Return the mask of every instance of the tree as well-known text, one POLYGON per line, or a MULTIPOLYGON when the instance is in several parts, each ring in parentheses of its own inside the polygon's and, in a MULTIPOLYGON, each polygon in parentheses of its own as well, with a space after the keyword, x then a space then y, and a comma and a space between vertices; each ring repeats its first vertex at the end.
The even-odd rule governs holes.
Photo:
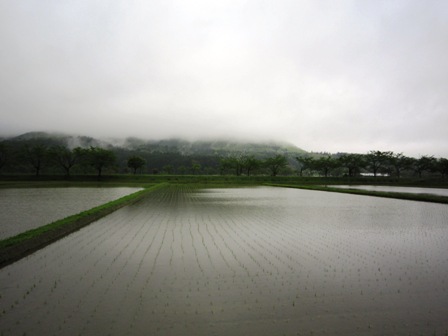
POLYGON ((174 171, 174 167, 170 164, 163 166, 162 171, 166 174, 172 174, 174 171))
POLYGON ((48 156, 48 149, 46 146, 39 144, 35 144, 37 145, 25 145, 23 153, 24 156, 26 161, 33 167, 35 174, 36 177, 39 176, 44 163, 48 156))
POLYGON ((229 169, 234 170, 236 175, 239 176, 242 174, 243 168, 243 161, 242 156, 228 156, 230 157, 222 158, 220 160, 220 169, 222 174, 224 171, 229 169))
POLYGON ((8 150, 6 145, 4 143, 0 143, 0 171, 5 164, 6 164, 7 158, 7 154, 8 150))
POLYGON ((376 177, 380 169, 381 168, 385 167, 390 161, 393 155, 393 152, 389 151, 384 152, 378 151, 370 151, 365 157, 368 166, 372 171, 374 175, 374 177, 376 177))
POLYGON ((397 178, 400 178, 401 174, 402 171, 408 169, 412 167, 412 162, 413 162, 412 158, 405 156, 401 153, 396 153, 398 154, 393 154, 390 158, 390 163, 393 168, 397 178))
POLYGON ((314 167, 318 170, 322 172, 325 177, 327 177, 330 170, 336 167, 337 165, 337 161, 330 156, 326 156, 328 157, 322 157, 315 161, 314 163, 314 167))
POLYGON ((277 176, 281 169, 285 168, 287 166, 288 162, 285 156, 281 155, 276 155, 275 157, 269 158, 265 160, 265 166, 271 171, 271 175, 273 176, 277 176))
POLYGON ((141 168, 146 164, 146 160, 141 157, 137 156, 133 156, 128 159, 127 164, 128 167, 133 169, 133 174, 136 174, 137 170, 141 168))
POLYGON ((414 170, 418 175, 421 179, 423 172, 427 171, 431 171, 434 170, 435 166, 436 160, 433 156, 422 156, 418 159, 414 159, 413 166, 414 170))
POLYGON ((313 168, 314 159, 312 157, 308 156, 303 156, 305 157, 296 157, 296 159, 299 165, 299 176, 301 176, 303 175, 303 171, 308 170, 310 170, 310 172, 313 168))
POLYGON ((79 162, 83 154, 82 148, 78 147, 71 150, 66 147, 59 145, 61 146, 55 146, 50 148, 49 153, 50 158, 58 165, 64 170, 66 178, 70 176, 70 171, 73 166, 79 162))
POLYGON ((200 171, 201 170, 201 166, 198 162, 194 161, 192 163, 192 170, 194 175, 198 174, 200 171))
POLYGON ((448 174, 448 159, 444 158, 439 158, 436 163, 436 170, 441 173, 443 178, 445 178, 448 174))
POLYGON ((353 177, 359 175, 360 173, 361 168, 365 167, 366 164, 363 155, 359 154, 343 154, 338 158, 340 166, 347 168, 348 170, 348 174, 346 174, 350 177, 353 177))
POLYGON ((84 151, 87 163, 97 170, 98 174, 98 178, 100 178, 102 173, 103 169, 110 166, 114 164, 116 159, 115 155, 112 151, 98 147, 93 147, 93 146, 88 149, 84 151))
POLYGON ((248 156, 244 156, 242 159, 242 164, 241 162, 242 170, 243 168, 246 172, 247 176, 250 176, 250 174, 253 170, 258 169, 261 165, 261 161, 257 159, 252 155, 248 156))
POLYGON ((187 169, 184 165, 180 165, 182 166, 179 166, 177 170, 179 174, 184 175, 186 174, 187 170, 187 169))

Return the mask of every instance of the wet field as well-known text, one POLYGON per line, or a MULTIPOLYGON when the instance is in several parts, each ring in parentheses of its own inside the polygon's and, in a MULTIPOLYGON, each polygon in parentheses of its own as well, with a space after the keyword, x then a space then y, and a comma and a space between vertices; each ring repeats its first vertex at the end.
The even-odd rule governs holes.
POLYGON ((424 194, 444 196, 448 196, 448 188, 433 188, 411 187, 384 186, 368 185, 332 185, 331 187, 341 188, 348 189, 354 189, 374 191, 394 192, 403 193, 424 194))
POLYGON ((0 189, 0 239, 4 239, 28 230, 33 229, 52 222, 78 213, 141 190, 141 188, 130 188, 126 187, 114 188, 73 188, 22 188, 0 189))
POLYGON ((447 314, 448 300, 448 209, 446 205, 294 189, 264 187, 233 189, 200 189, 173 186, 157 191, 135 204, 121 209, 20 261, 0 270, 0 334, 9 335, 346 335, 444 335, 448 330, 447 314))

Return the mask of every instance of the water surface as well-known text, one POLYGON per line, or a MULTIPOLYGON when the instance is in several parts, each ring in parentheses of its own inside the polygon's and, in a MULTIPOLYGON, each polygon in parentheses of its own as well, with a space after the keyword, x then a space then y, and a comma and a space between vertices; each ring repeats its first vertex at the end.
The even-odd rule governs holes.
POLYGON ((444 188, 431 188, 409 187, 383 186, 362 185, 331 185, 330 187, 349 189, 355 189, 375 191, 394 192, 404 193, 425 194, 437 195, 444 196, 448 196, 448 189, 444 188))
POLYGON ((126 187, 112 188, 80 188, 73 187, 69 188, 24 188, 0 189, 0 239, 7 238, 28 230, 41 226, 66 217, 92 208, 127 195, 140 190, 139 188, 130 188, 126 187))
POLYGON ((1 312, 0 333, 4 335, 42 334, 51 335, 347 335, 444 335, 448 329, 447 313, 448 301, 448 206, 436 204, 306 190, 265 187, 237 189, 220 189, 198 190, 186 186, 161 189, 135 204, 121 209, 20 261, 0 270, 1 312))

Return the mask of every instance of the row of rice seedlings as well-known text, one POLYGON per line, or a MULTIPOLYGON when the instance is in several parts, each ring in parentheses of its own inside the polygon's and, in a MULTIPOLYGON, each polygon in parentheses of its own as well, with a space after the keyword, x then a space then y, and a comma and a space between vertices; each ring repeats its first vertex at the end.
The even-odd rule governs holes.
MULTIPOLYGON (((361 274, 362 274, 361 269, 363 269, 363 272, 371 270, 371 265, 369 265, 369 261, 375 261, 374 254, 369 255, 369 250, 367 255, 362 253, 358 253, 354 256, 356 260, 353 265, 357 266, 357 273, 359 277, 358 282, 362 281, 361 274), (364 267, 359 267, 359 265, 364 265, 364 267)), ((335 253, 333 254, 337 256, 338 248, 324 242, 329 239, 329 235, 324 232, 321 232, 322 243, 314 244, 315 248, 309 253, 311 254, 313 253, 320 254, 322 249, 326 250, 333 249, 335 253)), ((323 267, 323 276, 326 277, 326 274, 331 272, 334 273, 338 271, 344 272, 343 268, 339 269, 335 267, 332 268, 328 267, 323 267)), ((313 234, 315 241, 319 241, 318 235, 313 234)), ((245 223, 243 220, 238 223, 240 226, 245 223)), ((378 267, 378 271, 380 271, 382 267, 378 267)), ((360 295, 364 295, 361 289, 360 295)), ((320 257, 321 261, 325 258, 320 257)), ((336 259, 340 259, 339 255, 336 259)), ((304 241, 300 241, 301 244, 304 241)), ((278 251, 281 251, 280 247, 278 251)), ((287 258, 290 260, 292 258, 287 258)), ((359 240, 359 237, 356 238, 359 240)), ((350 243, 350 241, 347 242, 350 243)), ((341 263, 344 264, 344 262, 341 263)))
MULTIPOLYGON (((332 317, 336 311, 347 320, 348 331, 378 332, 379 322, 371 315, 362 313, 366 306, 381 307, 394 295, 398 307, 416 297, 412 290, 418 281, 419 287, 436 282, 435 292, 446 296, 446 286, 438 279, 447 272, 439 269, 436 279, 432 281, 429 274, 431 262, 437 258, 439 267, 448 265, 440 238, 435 248, 426 249, 435 236, 423 239, 415 230, 412 234, 400 233, 409 240, 394 248, 394 238, 384 242, 365 230, 354 230, 336 225, 325 217, 319 226, 316 218, 306 216, 307 223, 294 211, 289 211, 280 219, 277 213, 261 207, 232 209, 224 204, 216 205, 202 211, 200 207, 201 197, 192 196, 191 190, 171 188, 140 203, 130 211, 122 211, 123 218, 112 223, 114 230, 107 231, 108 238, 92 234, 85 237, 82 253, 70 251, 56 263, 66 274, 46 268, 49 273, 53 272, 54 283, 44 280, 49 285, 48 306, 46 317, 53 325, 45 325, 52 334, 67 330, 67 324, 76 325, 73 333, 102 333, 105 323, 109 334, 140 333, 170 333, 176 330, 194 330, 194 326, 223 321, 241 321, 258 320, 272 323, 264 330, 283 330, 287 334, 301 323, 308 320, 309 326, 300 330, 316 332, 322 331, 318 317, 332 317), (395 283, 390 280, 408 283, 398 288, 402 291, 393 293, 395 283), (83 267, 69 269, 68 263, 83 262, 83 267), (396 253, 391 260, 381 254, 396 253), (75 306, 76 315, 66 312, 75 306), (419 242, 425 242, 416 249, 411 246, 419 242), (377 294, 383 288, 391 288, 386 292, 377 294), (81 281, 76 281, 81 271, 81 281)), ((33 287, 29 277, 19 287, 27 302, 38 292, 44 293, 39 286, 33 287)), ((398 322, 393 320, 383 328, 405 328, 398 322)), ((7 318, 5 330, 11 332, 14 322, 7 318)), ((427 310, 423 315, 431 322, 435 313, 427 310)), ((29 331, 30 325, 22 325, 13 331, 29 331)), ((417 328, 427 332, 428 327, 418 323, 417 328)), ((415 312, 404 313, 405 320, 415 312)), ((72 250, 77 246, 69 238, 72 250)), ((105 220, 101 228, 110 224, 105 220)), ((21 316, 16 309, 13 316, 21 316)), ((36 330, 41 327, 33 322, 36 330)), ((46 279, 41 274, 36 277, 46 279)), ((25 314, 31 314, 31 308, 25 314)))
POLYGON ((163 211, 159 211, 147 212, 145 205, 150 201, 156 201, 160 205, 158 201, 158 195, 164 195, 159 193, 152 196, 149 201, 142 202, 136 210, 139 215, 135 220, 128 222, 132 226, 141 228, 130 238, 125 246, 129 252, 121 257, 119 253, 110 265, 114 270, 114 278, 107 277, 106 286, 102 286, 102 293, 96 296, 96 304, 87 319, 90 324, 86 323, 80 333, 85 333, 92 323, 104 313, 102 311, 110 309, 110 304, 111 298, 114 298, 114 314, 115 318, 108 324, 108 328, 113 331, 121 316, 127 314, 125 301, 127 301, 129 296, 137 299, 134 295, 130 295, 135 291, 135 286, 139 286, 151 276, 147 268, 147 256, 158 247, 152 245, 160 238, 159 233, 161 229, 166 236, 166 222, 164 222, 165 216, 163 211), (152 238, 152 240, 148 245, 148 240, 152 238))
MULTIPOLYGON (((152 226, 145 222, 141 223, 138 222, 139 230, 134 230, 134 234, 126 243, 120 252, 123 251, 130 251, 121 257, 121 253, 118 253, 109 266, 114 268, 114 275, 108 278, 106 283, 102 287, 102 293, 96 296, 97 302, 87 320, 85 327, 93 320, 96 318, 96 313, 101 310, 101 308, 105 309, 109 304, 107 299, 112 295, 116 295, 117 291, 116 289, 121 288, 118 292, 122 297, 122 302, 129 294, 130 289, 137 277, 141 269, 142 259, 148 254, 151 245, 146 249, 144 254, 136 253, 141 251, 140 246, 146 245, 146 238, 152 226), (140 258, 139 267, 135 268, 135 260, 139 260, 140 258)), ((80 334, 82 334, 87 330, 83 329, 80 334)), ((120 307, 120 303, 117 303, 116 307, 120 307)), ((164 227, 163 222, 161 227, 164 227)))
MULTIPOLYGON (((94 270, 97 266, 98 261, 104 258, 107 253, 108 249, 104 250, 107 252, 103 255, 98 255, 95 250, 97 250, 106 239, 102 237, 107 237, 111 238, 110 232, 105 232, 107 233, 99 236, 99 237, 91 233, 92 229, 91 228, 95 226, 97 230, 100 225, 94 225, 84 229, 78 232, 80 233, 89 231, 93 240, 88 241, 89 236, 84 239, 79 241, 85 243, 80 246, 75 246, 71 247, 72 253, 76 248, 77 253, 72 255, 65 263, 72 263, 66 267, 72 267, 77 265, 76 262, 85 266, 90 265, 90 268, 94 270), (89 263, 85 260, 86 254, 79 259, 75 260, 72 260, 74 255, 78 256, 85 251, 90 256, 99 256, 94 264, 89 263), (88 249, 89 244, 93 244, 93 248, 88 249), (103 239, 98 239, 100 237, 103 239)), ((66 297, 69 293, 73 292, 73 288, 65 286, 65 292, 61 292, 58 288, 63 288, 63 286, 59 286, 56 288, 52 288, 51 294, 49 300, 53 294, 58 296, 58 302, 64 301, 66 297), (55 293, 57 289, 59 293, 55 293)), ((61 271, 64 275, 61 279, 68 279, 67 274, 70 274, 70 269, 66 269, 64 266, 64 262, 57 263, 57 259, 54 258, 52 268, 61 271), (69 271, 66 273, 64 272, 69 271)), ((37 315, 38 321, 43 320, 45 316, 50 314, 50 309, 42 309, 43 310, 38 310, 37 314, 33 314, 33 317, 37 315)), ((83 278, 87 275, 92 278, 91 270, 87 267, 83 267, 85 273, 80 275, 79 282, 83 283, 83 278)), ((83 293, 81 293, 85 295, 80 295, 81 298, 89 296, 89 291, 84 288, 83 293)), ((73 241, 73 239, 77 235, 70 236, 72 239, 68 239, 68 238, 61 242, 73 241)), ((91 284, 89 288, 94 286, 95 282, 99 279, 94 279, 91 284)), ((50 253, 47 259, 51 259, 54 254, 50 253)), ((75 290, 82 286, 75 286, 74 288, 75 290)), ((110 219, 109 224, 115 224, 111 221, 110 219)), ((110 225, 109 228, 113 227, 115 225, 110 225)), ((64 246, 71 245, 69 244, 65 244, 64 246)), ((119 228, 122 226, 118 226, 115 228, 119 228)), ((100 277, 104 277, 102 273, 100 277)), ((54 307, 50 308, 54 311, 54 307)), ((71 250, 66 249, 67 252, 71 250)), ((121 233, 120 236, 124 236, 121 233)), ((56 244, 52 246, 58 246, 56 244)), ((81 303, 78 304, 81 306, 81 303)))
MULTIPOLYGON (((40 274, 39 279, 34 280, 33 286, 39 285, 38 297, 47 296, 59 295, 58 291, 61 289, 61 283, 65 277, 66 271, 73 267, 73 264, 69 264, 64 261, 66 256, 69 255, 69 251, 83 251, 83 248, 79 249, 79 244, 82 240, 67 239, 67 238, 58 243, 54 244, 46 249, 45 251, 40 251, 35 254, 36 258, 32 265, 31 265, 34 270, 19 270, 20 273, 32 272, 34 274, 40 274), (51 275, 55 269, 60 272, 52 277, 47 276, 47 272, 51 275), (60 246, 67 246, 68 248, 64 249, 60 246), (71 245, 70 242, 76 242, 71 245)), ((11 308, 17 307, 21 311, 27 311, 28 308, 34 306, 32 297, 25 299, 25 297, 21 300, 14 299, 17 303, 13 306, 11 308)), ((50 309, 48 305, 44 304, 44 308, 31 315, 30 320, 36 320, 39 324, 46 316, 50 314, 50 309)), ((14 265, 19 268, 23 261, 20 261, 14 265)), ((9 311, 7 310, 3 313, 13 313, 13 308, 9 311)), ((85 232, 83 229, 80 233, 85 232)), ((87 227, 86 231, 90 231, 87 227)), ((24 267, 29 267, 29 264, 24 267)), ((11 277, 8 271, 9 278, 11 277)), ((10 290, 8 293, 12 293, 10 290)))

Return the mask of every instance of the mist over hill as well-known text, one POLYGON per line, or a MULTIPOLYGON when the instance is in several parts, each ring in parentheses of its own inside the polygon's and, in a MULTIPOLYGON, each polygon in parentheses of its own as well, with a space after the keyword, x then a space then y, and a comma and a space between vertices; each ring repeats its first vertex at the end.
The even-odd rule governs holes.
MULTIPOLYGON (((140 171, 146 173, 186 174, 191 173, 218 174, 223 172, 223 161, 227 160, 251 158, 260 162, 276 156, 283 156, 288 162, 290 167, 297 167, 296 157, 306 153, 305 151, 291 144, 272 141, 261 142, 223 139, 206 139, 193 141, 179 138, 151 140, 134 137, 120 138, 96 138, 88 136, 45 132, 30 132, 20 135, 0 138, 0 166, 2 174, 25 174, 33 171, 37 174, 57 174, 61 172, 61 168, 55 163, 54 151, 60 151, 62 146, 72 150, 78 147, 86 149, 93 148, 102 148, 112 152, 114 157, 114 165, 108 169, 109 173, 130 173, 128 159, 137 157, 143 160, 145 164, 140 171)), ((92 173, 92 169, 84 165, 77 164, 72 170, 72 174, 79 174, 92 173)), ((57 160, 62 161, 70 160, 71 154, 64 154, 63 159, 59 156, 57 160)), ((66 167, 69 163, 63 163, 62 168, 66 167)))
POLYGON ((0 139, 0 174, 26 174, 32 172, 37 176, 42 173, 47 175, 64 173, 69 177, 69 171, 74 174, 91 174, 98 170, 98 177, 101 173, 103 165, 107 165, 107 174, 138 172, 145 174, 203 174, 208 175, 221 174, 253 174, 277 176, 278 172, 284 175, 301 174, 305 171, 310 176, 318 175, 353 176, 364 173, 402 176, 403 172, 410 176, 417 175, 420 179, 422 174, 448 176, 448 159, 422 155, 419 159, 405 156, 401 153, 372 151, 365 154, 343 153, 308 152, 289 143, 271 141, 259 142, 230 139, 206 139, 193 141, 179 138, 151 140, 134 137, 120 138, 95 138, 87 136, 42 132, 31 132, 0 139))
POLYGON ((79 135, 72 135, 60 133, 38 132, 29 132, 20 135, 3 139, 15 142, 36 142, 50 146, 57 145, 62 145, 71 149, 76 147, 87 148, 91 146, 120 150, 128 150, 133 152, 152 153, 177 153, 185 156, 196 155, 225 156, 238 154, 253 155, 260 158, 267 157, 278 154, 293 155, 307 153, 302 149, 290 143, 271 141, 251 141, 220 139, 208 139, 191 141, 178 138, 154 140, 148 140, 136 137, 118 138, 109 138, 105 139, 79 135))

